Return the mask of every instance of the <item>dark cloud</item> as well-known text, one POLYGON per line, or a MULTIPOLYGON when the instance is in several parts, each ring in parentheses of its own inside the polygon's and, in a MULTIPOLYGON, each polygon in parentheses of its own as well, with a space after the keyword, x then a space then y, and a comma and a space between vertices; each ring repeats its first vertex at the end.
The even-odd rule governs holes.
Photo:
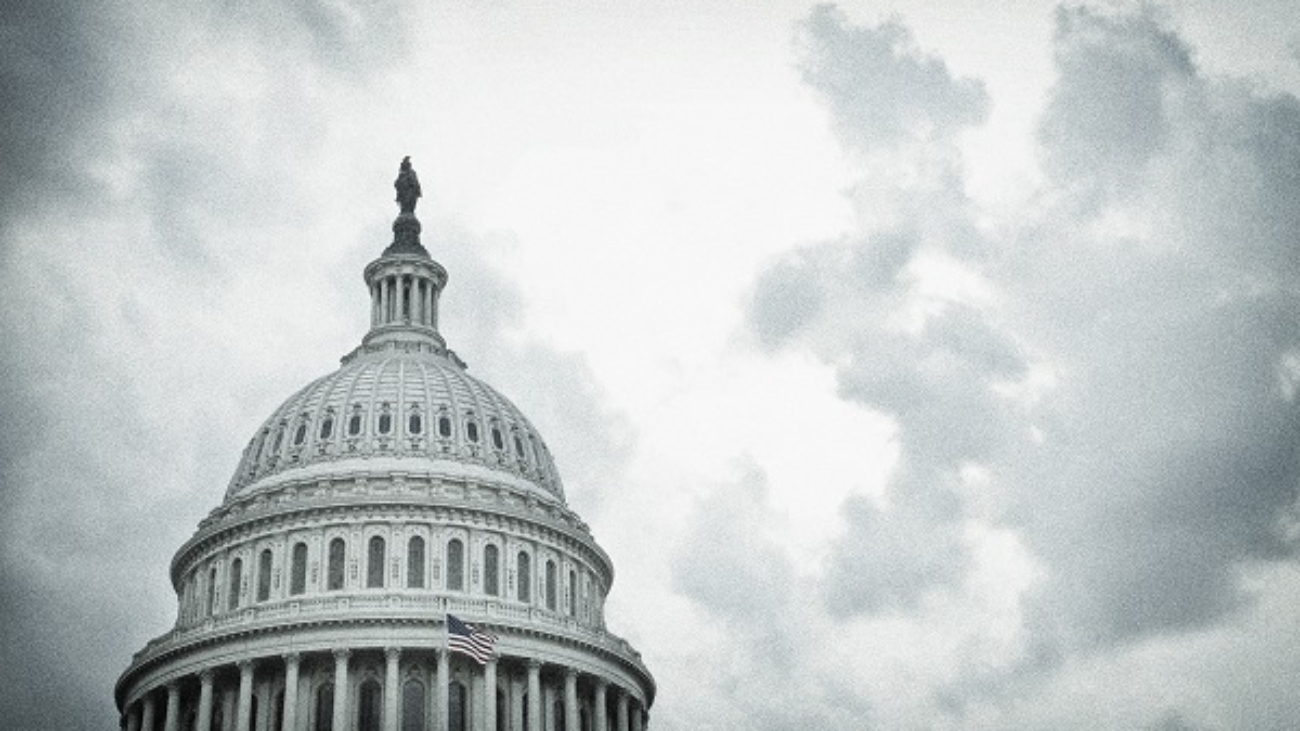
POLYGON ((868 151, 908 141, 942 139, 961 127, 983 121, 987 108, 987 99, 981 83, 970 79, 955 80, 941 59, 918 52, 907 29, 895 21, 872 28, 850 26, 842 11, 832 5, 817 5, 800 27, 803 56, 800 67, 805 82, 822 93, 832 111, 834 127, 847 147, 868 151))

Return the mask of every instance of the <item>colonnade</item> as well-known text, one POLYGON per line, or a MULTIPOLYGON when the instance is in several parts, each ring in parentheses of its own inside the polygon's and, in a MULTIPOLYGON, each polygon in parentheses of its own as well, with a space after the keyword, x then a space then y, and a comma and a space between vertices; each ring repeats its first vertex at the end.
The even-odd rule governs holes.
POLYGON ((607 678, 532 658, 509 656, 491 659, 481 666, 443 650, 368 647, 243 659, 166 681, 138 696, 124 711, 121 725, 128 731, 644 731, 648 714, 637 696, 607 678), (418 684, 418 693, 403 692, 410 682, 418 684), (423 688, 432 686, 431 699, 423 688), (382 673, 376 661, 382 657, 382 673))
POLYGON ((412 274, 397 274, 380 277, 372 283, 372 328, 390 324, 414 324, 437 328, 437 289, 432 281, 426 277, 412 274))

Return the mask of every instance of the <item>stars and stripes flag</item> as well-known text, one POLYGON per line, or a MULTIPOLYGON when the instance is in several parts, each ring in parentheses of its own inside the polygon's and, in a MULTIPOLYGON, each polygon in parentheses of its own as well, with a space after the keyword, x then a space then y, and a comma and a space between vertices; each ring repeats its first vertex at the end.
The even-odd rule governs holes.
POLYGON ((497 637, 489 633, 477 630, 473 625, 464 622, 453 615, 447 614, 446 621, 449 649, 468 655, 481 664, 486 663, 493 655, 497 637))

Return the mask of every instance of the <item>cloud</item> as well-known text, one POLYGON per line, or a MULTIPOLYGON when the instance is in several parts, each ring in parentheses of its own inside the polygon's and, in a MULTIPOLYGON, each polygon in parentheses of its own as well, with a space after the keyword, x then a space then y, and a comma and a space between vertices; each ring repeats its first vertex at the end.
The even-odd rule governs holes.
MULTIPOLYGON (((749 312, 749 327, 765 347, 807 350, 835 368, 841 397, 892 416, 899 425, 901 464, 884 499, 850 498, 842 508, 847 528, 833 546, 824 589, 827 610, 841 618, 919 611, 926 596, 955 591, 971 578, 973 549, 962 530, 974 523, 1012 531, 1044 572, 1025 597, 1029 659, 1098 651, 1144 638, 1210 627, 1239 615, 1252 599, 1239 578, 1246 567, 1296 559, 1297 542, 1290 524, 1300 483, 1300 424, 1291 365, 1300 351, 1296 241, 1300 240, 1300 106, 1289 94, 1266 95, 1241 82, 1205 76, 1191 63, 1192 52, 1152 9, 1104 12, 1075 7, 1057 12, 1057 72, 1038 138, 1049 177, 1029 208, 988 234, 961 192, 959 160, 939 175, 897 185, 893 197, 861 193, 881 184, 869 168, 852 194, 862 228, 841 240, 805 247, 776 262, 757 279, 749 312), (900 199, 917 192, 923 206, 900 199)), ((942 63, 896 49, 900 27, 849 28, 838 11, 822 7, 809 20, 806 81, 823 94, 846 149, 926 158, 909 140, 940 138, 983 118, 976 83, 952 80, 942 63), (894 88, 877 81, 895 66, 903 79, 924 71, 927 82, 894 88)))
POLYGON ((953 78, 942 60, 918 52, 907 29, 894 20, 872 28, 850 26, 842 11, 830 4, 817 5, 800 27, 803 56, 800 69, 807 84, 823 94, 832 113, 834 127, 846 147, 867 151, 908 141, 942 139, 964 126, 981 122, 987 113, 987 97, 979 81, 953 78))

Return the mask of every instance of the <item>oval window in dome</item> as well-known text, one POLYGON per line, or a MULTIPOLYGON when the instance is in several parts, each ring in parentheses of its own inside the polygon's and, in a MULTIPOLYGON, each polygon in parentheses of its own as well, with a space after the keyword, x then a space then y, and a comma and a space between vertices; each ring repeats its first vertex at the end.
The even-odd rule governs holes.
POLYGON ((516 455, 520 458, 524 458, 524 451, 522 441, 519 436, 516 435, 514 438, 514 443, 516 455))
POLYGON ((360 414, 355 414, 350 417, 348 427, 348 433, 351 437, 360 434, 362 421, 360 414))
POLYGON ((476 443, 479 441, 478 427, 475 421, 468 421, 466 425, 466 433, 469 440, 476 443))
POLYGON ((320 433, 320 439, 328 439, 332 434, 333 420, 332 416, 328 416, 321 422, 320 433))
POLYGON ((420 414, 416 413, 412 413, 409 417, 408 422, 408 431, 410 434, 417 435, 421 433, 422 429, 422 422, 420 414))
POLYGON ((307 430, 307 424, 303 422, 299 424, 299 425, 295 433, 293 444, 296 446, 300 446, 304 443, 307 430))
POLYGON ((438 422, 438 431, 440 436, 446 438, 450 437, 452 432, 451 429, 451 421, 449 417, 445 416, 440 416, 438 422))
POLYGON ((500 429, 493 425, 492 432, 492 439, 494 447, 499 450, 504 449, 504 441, 500 429))
POLYGON ((388 434, 392 428, 392 419, 391 415, 387 413, 384 413, 380 415, 378 422, 378 429, 380 434, 388 434))

